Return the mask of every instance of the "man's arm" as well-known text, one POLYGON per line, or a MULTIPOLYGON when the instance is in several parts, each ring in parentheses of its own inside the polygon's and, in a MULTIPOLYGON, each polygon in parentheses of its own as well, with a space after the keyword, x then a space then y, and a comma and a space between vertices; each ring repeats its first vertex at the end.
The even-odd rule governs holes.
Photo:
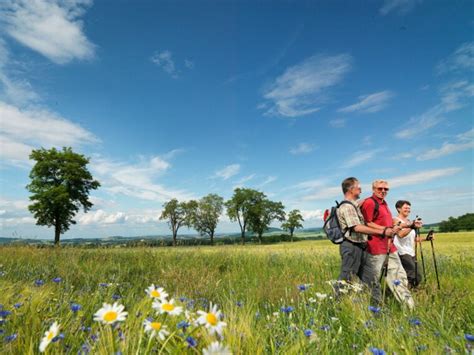
POLYGON ((362 213, 366 222, 366 226, 371 228, 372 229, 376 231, 374 232, 369 232, 369 234, 381 234, 380 232, 384 230, 386 226, 381 226, 373 222, 375 206, 375 202, 370 198, 368 198, 360 205, 361 211, 362 213))
POLYGON ((364 225, 358 224, 360 225, 355 225, 352 229, 356 232, 365 234, 370 235, 377 234, 375 235, 388 236, 393 236, 394 232, 395 231, 391 228, 384 227, 380 228, 374 228, 368 225, 364 225), (383 234, 384 232, 385 230, 385 234, 383 234))

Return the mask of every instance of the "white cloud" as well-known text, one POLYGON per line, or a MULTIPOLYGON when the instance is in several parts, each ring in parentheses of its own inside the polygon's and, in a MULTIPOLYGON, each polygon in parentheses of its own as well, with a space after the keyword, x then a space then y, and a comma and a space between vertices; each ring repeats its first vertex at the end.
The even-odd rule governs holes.
POLYGON ((474 69, 474 42, 468 42, 461 45, 454 53, 450 55, 447 59, 440 62, 437 67, 437 73, 441 74, 449 72, 454 72, 474 69))
POLYGON ((108 213, 101 209, 94 211, 89 211, 88 213, 84 214, 78 219, 78 223, 83 225, 96 224, 117 224, 126 222, 128 218, 123 212, 108 213))
POLYGON ((185 67, 189 69, 193 69, 194 67, 194 62, 188 59, 185 59, 184 62, 185 67))
POLYGON ((413 10, 414 8, 417 4, 423 2, 420 0, 385 0, 382 6, 379 11, 381 15, 386 15, 391 12, 396 12, 400 14, 405 14, 413 10))
POLYGON ((173 78, 178 78, 178 72, 176 68, 175 63, 172 57, 172 53, 168 50, 165 50, 161 52, 155 52, 151 58, 151 61, 155 64, 160 67, 173 78))
POLYGON ((83 24, 80 19, 84 14, 88 6, 92 5, 92 0, 69 0, 65 1, 59 0, 4 0, 0 7, 0 21, 3 25, 5 32, 22 44, 41 54, 57 64, 64 64, 76 59, 82 60, 94 58, 94 46, 87 38, 83 31, 83 24))
POLYGON ((315 150, 316 147, 312 144, 306 143, 301 143, 297 145, 299 146, 293 147, 290 149, 290 153, 295 155, 306 154, 307 154, 315 150))
POLYGON ((273 176, 268 176, 262 183, 257 186, 257 187, 261 188, 277 180, 277 177, 273 176))
POLYGON ((222 178, 223 180, 227 180, 233 176, 237 175, 239 173, 240 169, 240 165, 238 164, 232 164, 227 166, 220 170, 216 171, 214 177, 217 178, 222 178))
POLYGON ((320 209, 316 209, 318 210, 302 210, 300 211, 302 216, 306 223, 307 222, 312 220, 316 220, 319 221, 323 220, 323 211, 320 209))
POLYGON ((359 101, 356 103, 338 110, 339 112, 348 113, 353 112, 372 113, 379 112, 387 106, 389 100, 395 95, 390 91, 387 90, 375 93, 369 95, 359 96, 359 101))
POLYGON ((351 157, 345 161, 342 165, 345 168, 352 168, 354 167, 362 164, 369 161, 375 157, 377 153, 378 153, 382 150, 368 150, 366 151, 357 151, 353 153, 351 157))
POLYGON ((79 125, 65 119, 54 113, 44 109, 28 109, 22 110, 16 107, 0 101, 0 142, 2 146, 2 150, 1 155, 4 160, 28 161, 28 155, 32 148, 42 146, 46 148, 52 147, 71 146, 77 146, 96 143, 100 140, 91 133, 79 125))
POLYGON ((398 187, 417 184, 425 183, 431 180, 456 174, 463 169, 459 167, 450 167, 448 168, 429 170, 419 172, 405 175, 388 179, 389 183, 392 187, 398 187))
POLYGON ((180 200, 187 200, 195 197, 185 191, 181 190, 168 189, 162 185, 155 182, 157 177, 169 169, 170 164, 158 156, 147 159, 142 158, 140 162, 132 164, 123 162, 112 161, 99 157, 93 157, 91 160, 91 169, 102 184, 102 189, 114 195, 120 194, 144 200, 163 202, 173 198, 180 200))
POLYGON ((234 183, 238 185, 239 185, 239 186, 253 179, 254 177, 255 179, 256 174, 250 174, 252 175, 245 176, 240 179, 239 180, 234 183))
POLYGON ((344 119, 333 119, 329 121, 330 126, 334 128, 341 128, 345 127, 346 123, 346 120, 344 119))
MULTIPOLYGON (((437 169, 422 171, 405 175, 398 176, 386 179, 392 188, 421 184, 424 184, 429 181, 457 174, 463 169, 459 167, 448 167, 450 168, 437 169)), ((325 200, 342 196, 342 188, 339 186, 316 186, 309 194, 307 189, 304 196, 300 200, 307 201, 325 200)), ((362 184, 362 191, 370 191, 370 184, 362 184)))
POLYGON ((423 153, 416 158, 420 161, 435 159, 458 152, 468 150, 474 148, 474 129, 470 130, 457 136, 457 141, 453 143, 448 142, 444 142, 442 146, 438 148, 431 149, 423 153))
POLYGON ((265 114, 289 117, 296 117, 306 115, 318 111, 323 103, 327 100, 327 95, 326 90, 341 82, 345 74, 351 69, 352 57, 347 54, 334 55, 336 56, 315 55, 294 66, 290 67, 281 75, 275 79, 271 85, 265 89, 263 95, 267 102, 258 106, 266 110, 265 114))

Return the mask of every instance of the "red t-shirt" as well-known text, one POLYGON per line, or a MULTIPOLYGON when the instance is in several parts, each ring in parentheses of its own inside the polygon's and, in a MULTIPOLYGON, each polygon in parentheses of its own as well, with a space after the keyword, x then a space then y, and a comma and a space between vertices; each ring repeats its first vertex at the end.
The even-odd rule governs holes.
MULTIPOLYGON (((372 197, 377 200, 379 206, 377 218, 374 219, 375 202, 370 198, 366 199, 361 206, 361 210, 364 217, 366 223, 372 222, 378 225, 386 227, 392 227, 393 223, 392 219, 392 215, 388 206, 385 200, 383 201, 374 195, 372 197)), ((378 235, 371 235, 368 241, 367 252, 374 255, 387 253, 388 243, 389 238, 378 235)), ((397 251, 397 250, 393 243, 391 243, 390 252, 393 253, 397 251)))

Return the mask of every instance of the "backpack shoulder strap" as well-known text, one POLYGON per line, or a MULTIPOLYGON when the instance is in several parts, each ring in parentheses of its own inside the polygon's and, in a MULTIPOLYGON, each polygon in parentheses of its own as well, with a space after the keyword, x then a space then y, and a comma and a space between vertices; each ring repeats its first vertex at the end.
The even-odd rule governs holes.
POLYGON ((372 196, 369 198, 372 199, 374 202, 375 206, 373 215, 373 219, 376 219, 378 217, 379 211, 379 204, 377 200, 372 196))

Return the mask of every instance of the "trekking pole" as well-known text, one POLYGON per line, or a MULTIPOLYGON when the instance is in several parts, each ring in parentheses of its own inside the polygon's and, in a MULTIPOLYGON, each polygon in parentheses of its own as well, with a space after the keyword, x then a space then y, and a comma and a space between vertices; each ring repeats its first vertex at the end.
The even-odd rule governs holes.
POLYGON ((418 280, 419 276, 418 275, 418 246, 419 232, 417 228, 415 231, 415 277, 416 285, 418 285, 420 280, 418 280))
POLYGON ((434 237, 433 239, 434 230, 430 230, 426 238, 426 240, 429 240, 431 244, 433 259, 435 270, 435 271, 437 282, 438 289, 441 290, 440 286, 439 277, 437 266, 437 262, 435 254, 434 246, 433 241, 434 237))
MULTIPOLYGON (((385 298, 386 287, 387 281, 386 283, 386 278, 388 274, 388 266, 390 254, 391 245, 393 241, 392 237, 388 237, 387 249, 387 253, 385 259, 382 269, 382 271, 379 279, 379 283, 381 283, 383 278, 385 278, 384 282, 382 287, 383 287, 382 299, 384 300, 385 298)), ((401 221, 400 220, 397 224, 398 227, 401 223, 401 221)))
MULTIPOLYGON (((425 284, 426 282, 426 269, 425 265, 423 252, 422 247, 422 243, 420 238, 419 244, 421 260, 422 260, 423 276, 425 284)), ((418 234, 419 236, 419 231, 418 234)))

